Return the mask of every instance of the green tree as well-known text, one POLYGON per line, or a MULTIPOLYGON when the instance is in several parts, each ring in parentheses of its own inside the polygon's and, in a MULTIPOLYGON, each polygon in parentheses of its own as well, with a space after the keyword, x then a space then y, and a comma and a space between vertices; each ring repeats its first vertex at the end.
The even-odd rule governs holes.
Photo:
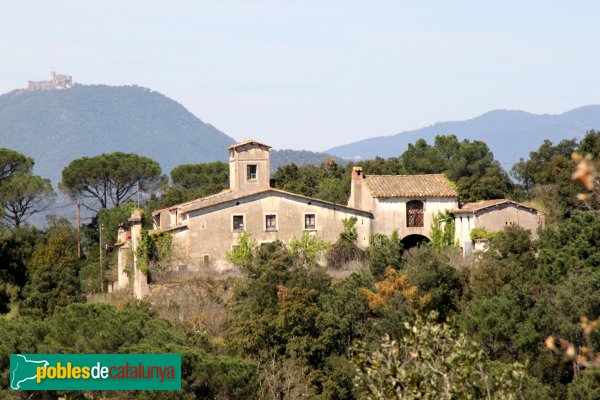
POLYGON ((14 174, 26 174, 30 173, 34 163, 32 158, 27 157, 21 153, 7 148, 0 148, 0 183, 11 178, 14 174))
POLYGON ((352 373, 345 358, 346 351, 354 336, 364 331, 364 319, 369 312, 358 292, 366 279, 356 275, 348 282, 335 289, 331 288, 331 278, 319 266, 305 266, 294 260, 287 249, 281 244, 272 243, 259 247, 254 258, 252 270, 258 273, 249 276, 236 292, 236 304, 230 319, 225 343, 238 354, 257 359, 261 365, 261 381, 277 393, 278 398, 302 390, 320 397, 327 396, 334 398, 351 398, 352 383, 352 373))
POLYGON ((600 154, 600 131, 594 130, 589 130, 579 144, 577 148, 577 152, 584 155, 591 155, 593 159, 599 160, 597 159, 600 154))
POLYGON ((187 189, 200 189, 208 195, 222 190, 228 188, 229 182, 229 166, 223 162, 214 162, 203 164, 186 164, 175 167, 171 172, 171 176, 173 184, 187 189))
POLYGON ((431 228, 431 245, 439 249, 455 245, 454 232, 454 217, 447 209, 445 212, 438 211, 437 215, 433 217, 433 222, 431 228))
POLYGON ((460 147, 460 143, 455 135, 439 135, 435 137, 434 148, 438 150, 438 151, 444 159, 448 161, 452 159, 460 147))
POLYGON ((459 256, 457 249, 450 249, 442 250, 430 247, 424 247, 414 250, 405 257, 404 266, 401 272, 407 275, 410 283, 416 286, 421 294, 428 296, 428 301, 423 310, 433 310, 437 311, 441 321, 445 320, 449 315, 459 310, 459 306, 462 299, 463 288, 465 281, 465 276, 456 269, 450 265, 450 256, 456 257, 459 256))
POLYGON ((0 229, 0 281, 14 284, 21 287, 25 284, 26 278, 26 266, 30 259, 40 235, 39 231, 34 227, 20 227, 20 228, 3 232, 0 229))
POLYGON ((557 227, 549 227, 541 233, 539 244, 538 268, 540 279, 548 283, 557 282, 566 277, 568 273, 578 273, 587 269, 592 269, 600 264, 600 254, 597 250, 597 246, 600 241, 600 218, 593 212, 576 214, 557 227))
POLYGON ((161 175, 161 169, 158 163, 149 158, 131 153, 128 154, 118 152, 92 157, 85 157, 72 161, 62 172, 62 180, 59 186, 72 199, 90 202, 87 206, 91 208, 93 204, 99 205, 99 208, 107 208, 111 205, 117 206, 139 193, 146 193, 157 189, 159 185, 165 182, 166 178, 161 175))
POLYGON ((370 271, 377 280, 383 278, 386 268, 391 267, 397 270, 402 266, 402 253, 403 247, 396 230, 395 229, 389 237, 382 234, 375 234, 371 236, 369 250, 369 267, 370 271))
POLYGON ((226 256, 227 260, 234 265, 251 274, 256 272, 252 270, 252 263, 256 249, 257 249, 256 240, 247 232, 243 232, 238 235, 238 243, 226 256))
POLYGON ((519 226, 510 224, 503 231, 495 232, 490 238, 488 251, 481 254, 471 271, 469 286, 470 295, 477 297, 493 296, 497 294, 510 284, 523 284, 532 283, 535 278, 537 266, 535 252, 531 238, 531 232, 519 226))
POLYGON ((401 157, 404 169, 409 174, 427 174, 443 172, 446 168, 446 161, 438 149, 429 145, 424 139, 420 139, 414 144, 409 144, 407 150, 403 153, 401 157))
POLYGON ((79 280, 75 268, 58 268, 50 264, 45 264, 37 267, 31 274, 29 281, 23 290, 23 300, 21 304, 21 313, 41 317, 49 315, 58 307, 62 307, 75 302, 82 302, 86 300, 81 291, 79 280))
POLYGON ((582 373, 576 376, 568 386, 568 391, 567 400, 600 400, 600 386, 597 378, 591 374, 582 373))
POLYGON ((335 178, 326 178, 319 183, 318 190, 316 197, 323 200, 339 204, 345 204, 348 200, 348 194, 344 185, 343 184, 341 179, 335 178))
POLYGON ((511 181, 498 162, 494 160, 492 152, 484 142, 464 140, 454 155, 448 162, 447 175, 449 179, 457 184, 459 193, 463 202, 498 198, 502 198, 511 193, 514 189, 511 181))
POLYGON ((577 143, 575 139, 569 140, 565 139, 555 146, 551 141, 545 140, 541 146, 535 151, 530 152, 528 160, 522 159, 514 165, 511 171, 511 175, 521 184, 527 192, 536 184, 542 184, 555 183, 556 170, 555 169, 560 160, 569 160, 572 153, 576 150, 577 143))
POLYGON ((0 182, 0 205, 4 208, 5 212, 2 218, 16 227, 18 227, 36 213, 43 211, 51 203, 54 198, 54 192, 50 180, 28 174, 13 174, 10 179, 7 179, 0 182))
MULTIPOLYGON (((404 174, 406 172, 403 166, 403 162, 401 157, 393 157, 386 159, 379 157, 373 158, 375 159, 362 161, 354 165, 362 167, 365 174, 369 175, 391 175, 404 174)), ((345 176, 350 176, 353 165, 348 164, 345 176)))
POLYGON ((289 247, 290 254, 302 265, 312 266, 317 265, 324 252, 328 251, 332 247, 320 238, 307 232, 303 232, 302 236, 299 239, 295 238, 290 242, 289 247))
POLYGON ((69 268, 75 264, 77 260, 77 243, 76 232, 67 219, 63 218, 48 217, 46 222, 48 227, 42 239, 37 242, 27 267, 30 272, 42 265, 54 265, 58 268, 63 269, 69 268))
MULTIPOLYGON (((117 240, 118 230, 120 226, 127 228, 129 227, 129 220, 133 211, 139 208, 137 206, 133 201, 129 200, 119 205, 109 209, 99 209, 95 222, 92 227, 96 233, 98 230, 98 226, 102 225, 103 244, 107 245, 111 248, 117 240)), ((91 240, 96 241, 98 238, 94 236, 91 240)))
POLYGON ((436 314, 425 320, 419 317, 414 324, 405 323, 402 339, 397 342, 385 336, 379 349, 373 352, 359 350, 354 361, 358 372, 356 382, 360 391, 359 398, 388 399, 465 399, 469 398, 488 399, 547 399, 550 395, 549 390, 527 374, 522 365, 516 363, 512 364, 490 363, 476 344, 446 323, 438 324, 436 314))
MULTIPOLYGON (((571 155, 576 149, 577 144, 576 139, 564 140, 555 145, 547 139, 536 151, 530 152, 529 160, 522 159, 512 167, 511 174, 519 183, 531 200, 542 205, 549 214, 547 218, 549 222, 561 220, 570 215, 574 209, 578 208, 580 204, 576 199, 576 194, 584 189, 571 179, 574 168, 574 163, 571 159, 571 155)), ((583 151, 592 150, 591 144, 584 146, 583 151)))
MULTIPOLYGON (((159 318, 142 305, 131 304, 121 309, 104 304, 72 304, 58 309, 50 316, 43 320, 24 318, 3 321, 0 325, 0 376, 8 380, 9 353, 62 353, 67 352, 90 353, 174 353, 182 354, 182 390, 177 392, 154 392, 150 391, 126 392, 67 392, 33 392, 25 393, 29 397, 55 399, 67 396, 74 398, 134 398, 162 400, 222 398, 227 399, 255 399, 258 389, 257 367, 254 363, 230 357, 210 354, 210 347, 207 342, 193 339, 198 335, 184 326, 159 318)), ((0 395, 5 398, 6 392, 0 390, 0 395)))
POLYGON ((490 358, 507 362, 524 361, 538 354, 541 348, 540 344, 544 341, 546 332, 552 327, 552 316, 548 314, 547 310, 549 306, 543 299, 536 299, 528 288, 513 285, 509 285, 496 296, 476 299, 470 307, 470 312, 462 315, 462 325, 468 333, 482 345, 490 358))
POLYGON ((37 243, 27 267, 29 274, 29 280, 23 290, 21 309, 23 313, 41 317, 51 314, 56 307, 65 306, 71 303, 84 301, 78 277, 77 252, 76 236, 72 227, 66 219, 52 220, 48 221, 50 226, 43 239, 37 243))

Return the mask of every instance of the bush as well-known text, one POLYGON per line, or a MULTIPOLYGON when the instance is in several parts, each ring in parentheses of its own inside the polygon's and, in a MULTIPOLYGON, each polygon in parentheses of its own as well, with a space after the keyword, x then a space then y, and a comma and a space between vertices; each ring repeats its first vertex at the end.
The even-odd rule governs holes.
POLYGON ((343 229, 338 240, 333 244, 327 255, 327 266, 330 268, 339 269, 345 264, 351 261, 366 261, 367 257, 366 252, 356 246, 357 231, 355 225, 357 221, 357 217, 351 217, 342 220, 343 225, 343 229))
POLYGON ((369 267, 371 272, 376 279, 380 279, 383 278, 386 267, 391 267, 395 269, 400 269, 402 262, 402 252, 403 246, 399 239, 397 231, 394 231, 389 238, 385 235, 381 234, 372 235, 370 239, 369 254, 369 267))

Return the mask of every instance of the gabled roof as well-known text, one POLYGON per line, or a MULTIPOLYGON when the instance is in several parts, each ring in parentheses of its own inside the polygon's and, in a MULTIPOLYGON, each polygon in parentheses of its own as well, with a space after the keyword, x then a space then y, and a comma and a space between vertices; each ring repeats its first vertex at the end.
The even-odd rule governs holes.
POLYGON ((459 209, 452 210, 452 214, 457 214, 472 213, 494 207, 497 207, 501 205, 507 204, 526 209, 538 212, 544 212, 533 207, 528 206, 506 199, 494 199, 492 200, 484 200, 476 202, 463 204, 459 209))
POLYGON ((351 211, 365 216, 372 217, 370 212, 326 201, 305 196, 273 188, 255 192, 235 192, 230 190, 226 190, 213 195, 197 199, 184 203, 179 204, 166 208, 154 211, 152 214, 157 216, 162 211, 178 209, 182 214, 209 207, 241 199, 252 196, 269 193, 286 195, 317 204, 319 203, 331 206, 341 210, 351 211))
POLYGON ((157 215, 164 211, 169 211, 177 209, 182 210, 189 206, 194 205, 198 203, 207 203, 215 202, 215 204, 222 202, 227 198, 233 197, 235 193, 230 189, 227 189, 215 194, 200 198, 191 200, 183 203, 175 204, 171 206, 153 211, 152 214, 157 215))
POLYGON ((228 150, 235 149, 235 148, 251 144, 256 144, 263 147, 270 148, 272 147, 268 145, 257 141, 255 140, 250 139, 242 142, 233 144, 225 148, 228 150))
POLYGON ((365 176, 364 181, 371 193, 373 197, 387 198, 394 197, 458 197, 457 191, 453 188, 449 180, 443 174, 428 174, 426 175, 369 175, 365 176))

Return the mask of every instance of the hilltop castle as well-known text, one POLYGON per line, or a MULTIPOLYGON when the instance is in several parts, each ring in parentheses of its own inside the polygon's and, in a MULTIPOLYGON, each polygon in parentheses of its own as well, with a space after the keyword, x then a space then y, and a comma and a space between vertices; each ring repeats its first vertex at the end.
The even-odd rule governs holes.
POLYGON ((28 81, 28 90, 52 90, 67 89, 73 87, 73 83, 72 76, 68 75, 58 74, 54 71, 51 71, 51 79, 43 81, 28 81))

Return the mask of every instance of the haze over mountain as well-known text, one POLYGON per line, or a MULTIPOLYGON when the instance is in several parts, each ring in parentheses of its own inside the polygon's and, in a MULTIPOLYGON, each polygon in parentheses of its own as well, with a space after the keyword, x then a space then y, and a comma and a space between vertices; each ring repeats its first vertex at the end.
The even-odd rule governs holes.
POLYGON ((403 132, 392 136, 385 136, 372 138, 331 148, 326 152, 337 156, 352 159, 369 159, 377 156, 388 157, 401 155, 406 149, 409 143, 413 143, 420 138, 426 139, 428 143, 433 143, 436 135, 454 134, 460 139, 480 140, 486 142, 493 152, 496 159, 502 163, 505 169, 509 169, 521 157, 527 158, 529 152, 538 148, 545 138, 556 143, 563 139, 578 138, 583 137, 586 131, 592 129, 600 129, 600 105, 590 105, 582 107, 557 115, 538 115, 522 111, 502 110, 491 111, 472 119, 461 121, 440 122, 421 129, 403 132))
MULTIPOLYGON (((67 90, 16 90, 0 96, 0 146, 14 149, 34 158, 36 173, 49 178, 56 184, 60 181, 62 169, 74 159, 116 151, 131 152, 147 156, 159 162, 165 174, 174 167, 186 163, 197 163, 227 160, 227 154, 224 148, 235 142, 233 138, 195 116, 179 103, 155 91, 136 86, 77 85, 67 90)), ((273 167, 289 162, 318 164, 328 155, 303 151, 283 150, 273 152, 273 167)))

